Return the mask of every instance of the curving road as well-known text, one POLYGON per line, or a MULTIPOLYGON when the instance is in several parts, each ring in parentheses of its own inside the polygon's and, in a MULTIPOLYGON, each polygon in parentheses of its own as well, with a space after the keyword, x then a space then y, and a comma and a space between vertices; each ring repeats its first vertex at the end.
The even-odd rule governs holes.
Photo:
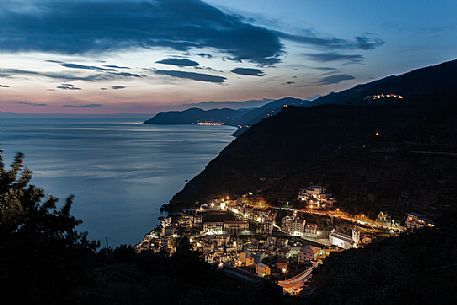
POLYGON ((297 294, 302 290, 305 283, 311 278, 313 269, 317 267, 318 263, 314 263, 313 266, 298 274, 289 279, 281 281, 278 281, 278 285, 282 287, 285 292, 289 294, 297 294))

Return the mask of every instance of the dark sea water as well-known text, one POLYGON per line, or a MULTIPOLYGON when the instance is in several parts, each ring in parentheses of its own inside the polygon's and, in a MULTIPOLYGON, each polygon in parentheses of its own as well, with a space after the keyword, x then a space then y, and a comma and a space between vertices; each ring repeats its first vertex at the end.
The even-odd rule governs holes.
POLYGON ((233 138, 234 128, 225 126, 169 125, 164 126, 139 124, 140 120, 131 119, 57 118, 0 118, 0 147, 4 152, 5 161, 9 164, 18 150, 26 154, 25 164, 33 170, 33 183, 62 199, 70 194, 76 195, 72 213, 85 222, 79 229, 89 231, 89 238, 104 241, 107 236, 110 246, 125 243, 133 244, 158 223, 157 219, 160 215, 159 208, 184 186, 186 179, 190 179, 201 171, 233 138))

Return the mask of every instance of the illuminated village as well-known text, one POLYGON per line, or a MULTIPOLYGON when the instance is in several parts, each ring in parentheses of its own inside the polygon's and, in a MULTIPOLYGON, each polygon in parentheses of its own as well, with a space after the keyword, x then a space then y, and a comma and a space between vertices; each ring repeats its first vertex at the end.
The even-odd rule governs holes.
POLYGON ((382 94, 378 94, 370 96, 365 97, 364 99, 376 100, 387 99, 394 99, 403 100, 404 98, 404 97, 398 94, 392 93, 387 93, 389 94, 380 93, 382 94))
POLYGON ((241 281, 254 283, 268 278, 283 288, 284 293, 296 295, 306 289, 306 283, 311 278, 313 269, 324 262, 331 253, 365 246, 377 238, 383 238, 397 235, 402 231, 415 229, 426 226, 434 226, 431 222, 418 214, 409 213, 403 223, 392 219, 386 213, 380 212, 377 219, 371 219, 364 215, 351 215, 340 210, 334 197, 323 186, 313 185, 302 189, 298 192, 296 202, 279 206, 273 206, 251 192, 233 200, 227 196, 215 199, 195 209, 186 209, 178 213, 161 218, 160 226, 144 236, 144 240, 137 245, 137 251, 165 252, 169 255, 174 254, 180 238, 187 237, 193 250, 201 255, 207 263, 218 265, 229 276, 241 281))

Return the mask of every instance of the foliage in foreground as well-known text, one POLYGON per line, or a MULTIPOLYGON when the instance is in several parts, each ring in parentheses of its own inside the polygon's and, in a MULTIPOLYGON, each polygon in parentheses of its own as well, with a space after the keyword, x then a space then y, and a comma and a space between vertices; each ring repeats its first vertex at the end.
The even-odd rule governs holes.
POLYGON ((3 304, 108 304, 113 305, 174 304, 279 304, 283 302, 280 291, 273 285, 266 283, 254 287, 243 285, 228 279, 218 270, 214 269, 194 255, 188 248, 188 244, 184 241, 180 244, 177 254, 170 258, 160 254, 137 254, 131 246, 121 246, 115 249, 104 249, 97 251, 98 243, 87 240, 85 233, 77 232, 76 227, 82 222, 70 214, 73 197, 67 198, 62 206, 58 208, 58 199, 49 195, 45 196, 44 190, 30 184, 31 172, 23 166, 23 154, 18 154, 10 169, 5 168, 0 151, 0 299, 3 304))
POLYGON ((69 197, 59 209, 57 198, 44 195, 44 191, 30 184, 31 172, 23 167, 23 156, 18 154, 10 169, 5 168, 0 155, 0 299, 2 304, 67 304, 133 305, 154 304, 209 304, 213 305, 252 304, 391 304, 452 304, 457 297, 457 284, 455 277, 457 262, 457 243, 455 219, 457 215, 453 206, 437 223, 438 229, 422 231, 375 243, 363 249, 356 249, 330 256, 324 265, 319 268, 313 278, 314 293, 306 299, 284 298, 277 287, 267 282, 254 286, 236 282, 225 277, 222 272, 205 263, 189 250, 189 244, 183 239, 176 254, 170 258, 162 254, 136 253, 131 246, 121 246, 115 249, 102 249, 97 251, 98 244, 87 240, 86 234, 78 232, 75 228, 82 222, 69 214, 73 198, 69 197))

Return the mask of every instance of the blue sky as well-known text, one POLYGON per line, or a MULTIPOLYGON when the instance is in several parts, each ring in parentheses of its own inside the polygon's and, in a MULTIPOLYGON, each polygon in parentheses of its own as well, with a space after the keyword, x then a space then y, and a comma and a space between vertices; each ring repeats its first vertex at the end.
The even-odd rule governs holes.
POLYGON ((416 68, 456 58, 457 42, 457 1, 361 1, 249 0, 209 0, 204 2, 195 0, 97 0, 3 0, 0 4, 1 85, 0 90, 0 110, 6 112, 149 113, 172 108, 176 105, 208 101, 239 101, 290 96, 305 98, 321 95, 392 74, 398 74, 416 68))

